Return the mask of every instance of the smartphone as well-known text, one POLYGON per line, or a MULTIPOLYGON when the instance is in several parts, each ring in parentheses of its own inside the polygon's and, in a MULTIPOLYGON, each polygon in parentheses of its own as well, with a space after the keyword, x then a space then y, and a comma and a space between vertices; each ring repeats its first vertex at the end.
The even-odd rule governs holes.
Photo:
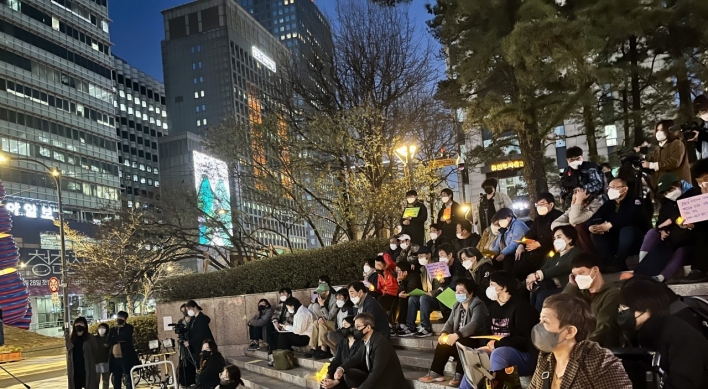
POLYGON ((312 301, 310 302, 314 303, 317 302, 318 294, 315 292, 314 292, 312 297, 312 301))

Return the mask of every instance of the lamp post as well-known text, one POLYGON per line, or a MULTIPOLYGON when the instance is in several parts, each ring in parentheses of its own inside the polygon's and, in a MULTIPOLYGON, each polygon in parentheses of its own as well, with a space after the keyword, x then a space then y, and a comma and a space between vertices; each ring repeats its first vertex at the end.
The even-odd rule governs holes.
POLYGON ((404 145, 395 150, 396 155, 400 158, 405 165, 404 173, 408 179, 409 190, 412 188, 412 165, 413 157, 417 148, 415 145, 410 145, 406 146, 404 145))
POLYGON ((65 237, 62 200, 61 191, 61 182, 60 180, 61 172, 58 167, 53 168, 40 161, 29 158, 0 155, 0 163, 4 163, 13 161, 33 163, 44 167, 54 180, 56 189, 58 209, 60 244, 61 278, 61 282, 63 294, 62 298, 63 308, 63 318, 65 332, 70 328, 70 319, 67 282, 67 269, 66 256, 65 237))

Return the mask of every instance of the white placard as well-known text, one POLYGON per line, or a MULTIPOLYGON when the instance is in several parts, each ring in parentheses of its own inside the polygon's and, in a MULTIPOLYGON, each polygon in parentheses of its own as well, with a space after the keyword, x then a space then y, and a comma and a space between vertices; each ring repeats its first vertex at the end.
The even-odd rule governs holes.
POLYGON ((163 318, 163 325, 164 331, 169 331, 173 328, 168 325, 173 323, 172 318, 172 316, 166 316, 164 317, 163 318))

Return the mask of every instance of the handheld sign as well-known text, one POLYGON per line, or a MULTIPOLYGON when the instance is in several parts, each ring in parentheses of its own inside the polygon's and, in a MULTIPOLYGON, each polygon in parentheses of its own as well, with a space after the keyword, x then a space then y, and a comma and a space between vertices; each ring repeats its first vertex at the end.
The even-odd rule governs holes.
POLYGON ((414 218, 418 216, 420 209, 420 207, 406 207, 403 214, 403 218, 414 218))
POLYGON ((447 264, 443 262, 432 262, 434 263, 426 264, 425 266, 430 280, 434 279, 438 279, 439 282, 444 278, 450 277, 451 275, 449 268, 447 264))
POLYGON ((703 221, 708 220, 708 194, 702 194, 702 195, 690 197, 685 199, 682 199, 677 201, 682 219, 682 224, 690 224, 703 221))
POLYGON ((448 288, 445 288, 445 290, 437 296, 437 300, 444 305, 450 309, 452 309, 456 301, 455 293, 452 289, 448 288))
POLYGON ((413 297, 426 295, 426 293, 424 291, 417 288, 408 293, 408 296, 413 296, 413 297))

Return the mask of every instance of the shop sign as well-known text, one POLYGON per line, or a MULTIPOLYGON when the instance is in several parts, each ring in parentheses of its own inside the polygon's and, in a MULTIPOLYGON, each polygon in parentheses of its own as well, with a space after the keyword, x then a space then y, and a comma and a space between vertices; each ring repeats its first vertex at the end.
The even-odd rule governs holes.
POLYGON ((514 161, 507 161, 496 163, 491 165, 491 171, 493 172, 507 170, 522 168, 524 167, 524 162, 521 160, 516 160, 514 161))
POLYGON ((28 200, 23 200, 9 199, 9 198, 4 203, 5 207, 11 215, 16 217, 21 216, 37 219, 35 218, 54 220, 54 214, 59 212, 57 206, 28 200))

